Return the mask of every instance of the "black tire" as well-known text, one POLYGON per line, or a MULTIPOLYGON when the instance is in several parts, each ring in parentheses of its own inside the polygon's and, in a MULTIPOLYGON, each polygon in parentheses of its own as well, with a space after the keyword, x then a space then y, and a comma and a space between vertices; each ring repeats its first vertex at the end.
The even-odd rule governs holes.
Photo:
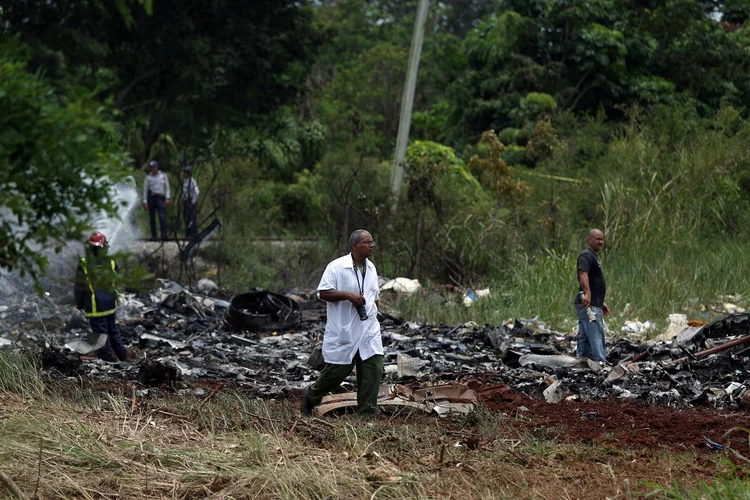
POLYGON ((300 313, 296 302, 282 295, 267 291, 253 291, 239 294, 231 299, 230 305, 225 314, 225 322, 237 330, 270 331, 284 330, 298 326, 300 319, 300 313))

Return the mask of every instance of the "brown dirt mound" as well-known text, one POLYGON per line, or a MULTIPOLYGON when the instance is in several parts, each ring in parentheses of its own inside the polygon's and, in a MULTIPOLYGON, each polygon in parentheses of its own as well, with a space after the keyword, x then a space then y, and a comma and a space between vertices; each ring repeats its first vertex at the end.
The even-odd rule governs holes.
POLYGON ((475 388, 478 392, 481 401, 491 410, 504 412, 516 418, 513 425, 559 440, 610 446, 638 448, 664 448, 684 450, 711 451, 703 437, 731 447, 746 456, 750 454, 747 433, 738 431, 725 439, 724 434, 733 427, 748 427, 750 416, 747 412, 732 412, 706 408, 677 409, 669 407, 648 406, 627 400, 617 399, 584 402, 578 401, 564 401, 558 404, 548 404, 543 399, 515 393, 505 384, 493 384, 475 388))

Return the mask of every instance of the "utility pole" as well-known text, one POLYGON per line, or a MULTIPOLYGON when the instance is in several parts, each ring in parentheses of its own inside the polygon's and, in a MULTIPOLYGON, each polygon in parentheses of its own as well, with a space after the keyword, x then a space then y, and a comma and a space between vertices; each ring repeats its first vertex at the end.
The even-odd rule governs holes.
POLYGON ((404 172, 404 165, 409 136, 411 118, 420 59, 424 36, 424 26, 426 21, 429 5, 429 0, 419 0, 411 44, 405 83, 403 91, 400 115, 391 180, 392 203, 393 211, 397 210, 404 172))

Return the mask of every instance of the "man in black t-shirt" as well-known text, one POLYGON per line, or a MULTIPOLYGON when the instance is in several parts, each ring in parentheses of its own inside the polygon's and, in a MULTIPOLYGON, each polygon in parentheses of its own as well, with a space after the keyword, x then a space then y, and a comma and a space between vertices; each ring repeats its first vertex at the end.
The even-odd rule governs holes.
POLYGON ((575 300, 575 306, 578 319, 578 329, 577 356, 581 358, 587 357, 599 361, 606 361, 606 354, 604 334, 603 316, 610 314, 610 309, 604 301, 606 292, 606 285, 598 255, 604 243, 604 236, 601 230, 593 229, 588 234, 587 240, 588 246, 579 256, 577 262, 577 275, 579 283, 579 290, 575 300))

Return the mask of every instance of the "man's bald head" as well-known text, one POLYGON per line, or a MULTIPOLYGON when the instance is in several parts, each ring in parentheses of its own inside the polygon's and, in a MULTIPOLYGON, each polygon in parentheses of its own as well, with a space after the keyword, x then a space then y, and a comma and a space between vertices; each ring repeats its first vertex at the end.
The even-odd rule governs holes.
POLYGON ((587 239, 588 245, 590 249, 596 253, 603 247, 604 241, 604 236, 602 231, 598 229, 591 229, 588 234, 587 239))

